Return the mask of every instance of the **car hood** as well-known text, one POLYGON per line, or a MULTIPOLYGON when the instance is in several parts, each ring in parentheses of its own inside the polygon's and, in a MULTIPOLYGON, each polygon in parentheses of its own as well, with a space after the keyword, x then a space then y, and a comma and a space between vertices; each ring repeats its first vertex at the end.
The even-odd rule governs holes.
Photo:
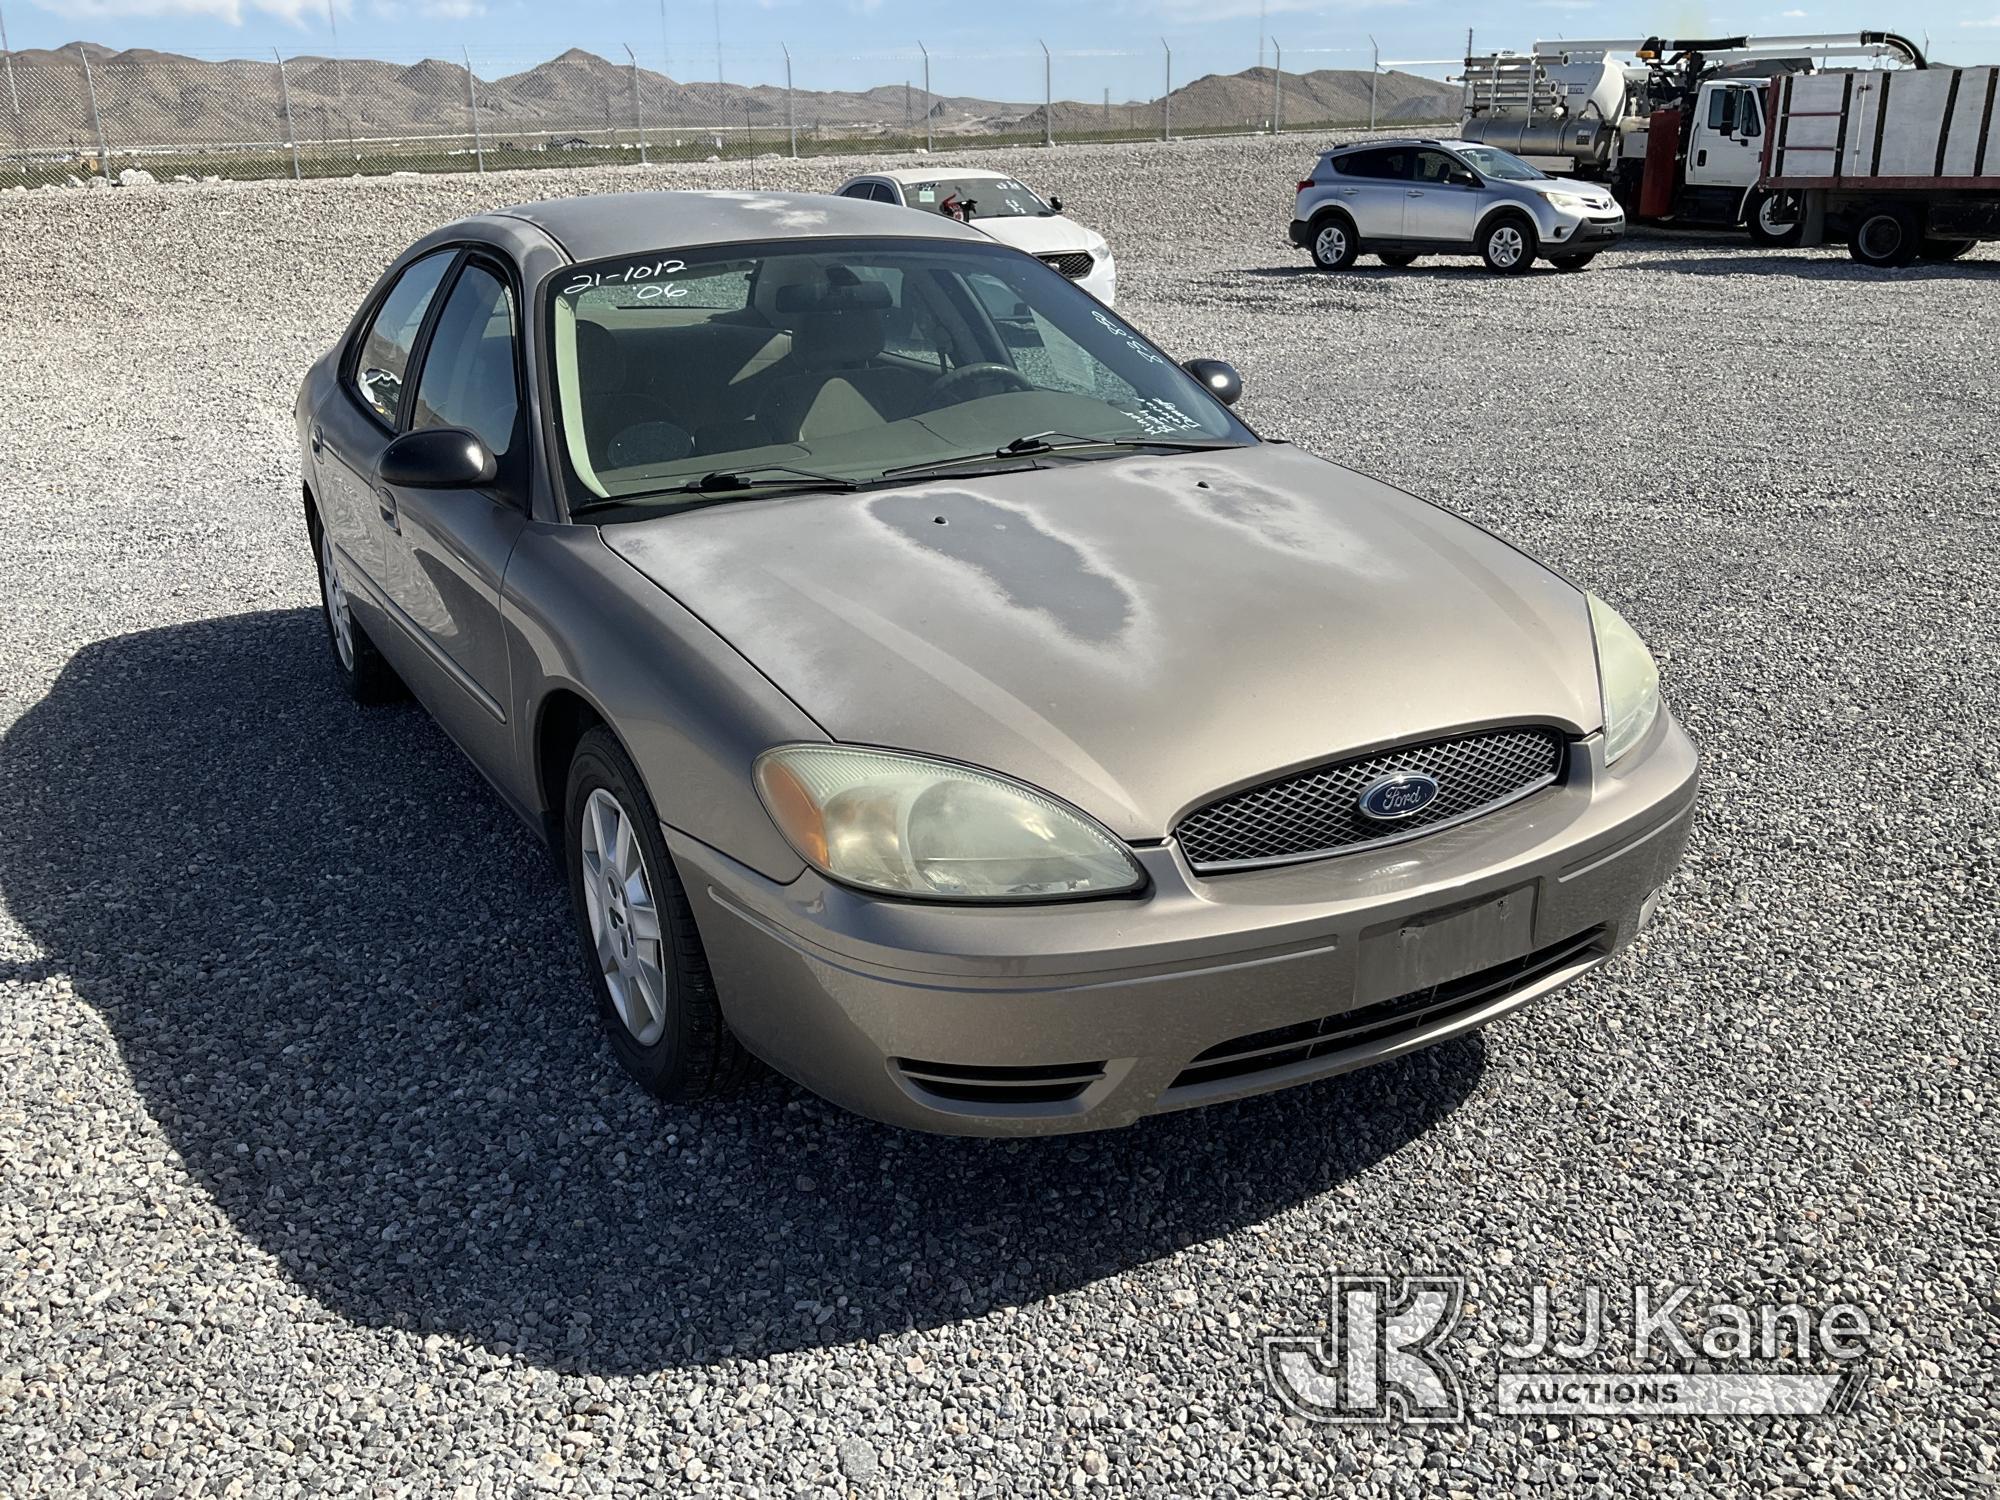
POLYGON ((1282 444, 1218 452, 1068 464, 992 477, 929 480, 894 490, 739 501, 602 529, 606 543, 734 645, 836 740, 921 751, 1007 773, 1074 803, 1129 840, 1163 838, 1182 814, 1222 791, 1393 742, 1503 722, 1545 721, 1582 734, 1601 724, 1593 642, 1583 593, 1516 550, 1451 514, 1282 444))
POLYGON ((971 225, 1001 243, 1031 254, 1040 255, 1094 249, 1103 243, 1101 236, 1065 216, 1058 215, 1050 217, 1029 216, 977 219, 971 225))

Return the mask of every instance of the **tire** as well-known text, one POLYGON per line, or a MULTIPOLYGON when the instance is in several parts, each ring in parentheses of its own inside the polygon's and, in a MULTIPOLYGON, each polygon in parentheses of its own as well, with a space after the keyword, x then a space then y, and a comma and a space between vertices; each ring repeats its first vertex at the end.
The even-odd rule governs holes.
POLYGON ((1769 248, 1790 248, 1799 245, 1803 235, 1803 220, 1794 196, 1784 193, 1756 193, 1746 207, 1745 225, 1752 243, 1769 248))
POLYGON ((1378 252, 1378 258, 1387 266, 1397 269, 1405 269, 1416 263, 1420 257, 1416 254, 1405 252, 1378 252))
POLYGON ((1949 262, 1958 260, 1976 247, 1977 240, 1943 239, 1924 239, 1919 252, 1922 259, 1928 262, 1949 262))
POLYGON ((1551 256, 1550 261, 1560 272, 1576 272, 1587 268, 1596 258, 1596 252, 1551 256))
POLYGON ((1511 212, 1495 216, 1479 233, 1479 250, 1489 270, 1503 275, 1520 275, 1530 269, 1538 249, 1538 236, 1532 224, 1525 216, 1511 212))
POLYGON ((375 705, 395 701, 407 695, 403 683, 352 615, 336 552, 316 512, 307 531, 314 550, 322 603, 322 623, 325 628, 335 677, 349 697, 361 705, 375 705))
POLYGON ((740 1085, 753 1062, 726 1026, 695 924, 641 777, 614 735, 600 725, 584 734, 571 761, 565 801, 564 856, 574 920, 598 1014, 620 1065, 645 1088, 666 1101, 695 1102, 740 1085))
POLYGON ((1352 222, 1343 215, 1332 213, 1313 222, 1308 248, 1316 266, 1323 271, 1344 270, 1351 266, 1359 252, 1359 243, 1352 222))
POLYGON ((1862 264, 1880 268, 1906 267, 1914 261, 1921 247, 1922 240, 1913 215, 1900 205, 1879 205, 1865 210, 1856 222, 1850 236, 1849 246, 1851 257, 1862 264))

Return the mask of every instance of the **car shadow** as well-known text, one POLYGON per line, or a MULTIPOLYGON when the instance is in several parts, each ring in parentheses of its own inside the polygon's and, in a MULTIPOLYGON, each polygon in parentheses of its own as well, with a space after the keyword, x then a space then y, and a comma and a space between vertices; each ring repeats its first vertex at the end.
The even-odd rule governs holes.
POLYGON ((1418 1136, 1477 1087, 1486 1054, 1470 1038, 1345 1078, 1098 1136, 999 1142, 910 1135, 849 1116, 775 1077, 702 1108, 662 1107, 620 1075, 596 1031, 561 888, 546 853, 416 707, 358 710, 331 683, 317 611, 243 614, 111 638, 82 650, 0 743, 0 898, 43 951, 14 976, 63 973, 109 1028, 152 1121, 229 1222, 329 1310, 366 1324, 451 1334, 550 1368, 624 1373, 855 1340, 962 1318, 1075 1288, 1263 1219, 1341 1183, 1418 1136))
POLYGON ((1365 281, 1430 278, 1472 279, 1500 284, 1567 274, 1550 265, 1538 263, 1525 272, 1511 276, 1494 273, 1477 259, 1459 261, 1420 262, 1400 268, 1377 264, 1358 263, 1339 271, 1324 271, 1313 265, 1238 267, 1234 274, 1270 279, 1321 278, 1332 287, 1351 280, 1365 281))
POLYGON ((1843 254, 1830 255, 1822 251, 1747 248, 1730 253, 1684 256, 1642 264, 1646 270, 1664 274, 1773 276, 1837 282, 1882 283, 1944 279, 1987 280, 2000 271, 2000 260, 1982 257, 1952 262, 1917 262, 1901 268, 1880 268, 1864 265, 1843 254))

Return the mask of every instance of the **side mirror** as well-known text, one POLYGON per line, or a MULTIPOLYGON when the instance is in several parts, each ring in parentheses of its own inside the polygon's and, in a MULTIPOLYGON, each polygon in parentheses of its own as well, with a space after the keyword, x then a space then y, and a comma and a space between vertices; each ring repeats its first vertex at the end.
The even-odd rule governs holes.
POLYGON ((479 437, 465 428, 443 427, 409 432, 393 440, 383 452, 379 470, 380 479, 386 485, 423 489, 469 488, 491 483, 499 474, 496 458, 479 437))
POLYGON ((1449 180, 1453 185, 1476 188, 1481 186, 1481 181, 1475 174, 1469 171, 1459 170, 1451 173, 1449 180))
POLYGON ((1219 359, 1195 359, 1185 362, 1183 368, 1224 405, 1234 405, 1242 394, 1243 386, 1240 375, 1232 365, 1219 359))
POLYGON ((1063 203, 1060 197, 1056 197, 1052 196, 1048 201, 1051 210, 1060 214, 1063 210, 1063 203))

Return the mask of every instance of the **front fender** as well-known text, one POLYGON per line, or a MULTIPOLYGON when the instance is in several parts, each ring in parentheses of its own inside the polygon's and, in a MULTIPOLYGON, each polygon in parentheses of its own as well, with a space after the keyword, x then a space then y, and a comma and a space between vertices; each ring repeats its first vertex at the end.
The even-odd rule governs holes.
POLYGON ((548 701, 559 692, 575 693, 613 730, 639 769, 662 820, 773 880, 792 881, 805 866, 776 830, 753 790, 750 770, 757 755, 777 742, 827 739, 822 729, 708 626, 609 549, 595 526, 530 523, 508 570, 503 611, 513 656, 512 686, 518 784, 523 802, 545 818, 552 808, 538 773, 538 739, 548 701))

